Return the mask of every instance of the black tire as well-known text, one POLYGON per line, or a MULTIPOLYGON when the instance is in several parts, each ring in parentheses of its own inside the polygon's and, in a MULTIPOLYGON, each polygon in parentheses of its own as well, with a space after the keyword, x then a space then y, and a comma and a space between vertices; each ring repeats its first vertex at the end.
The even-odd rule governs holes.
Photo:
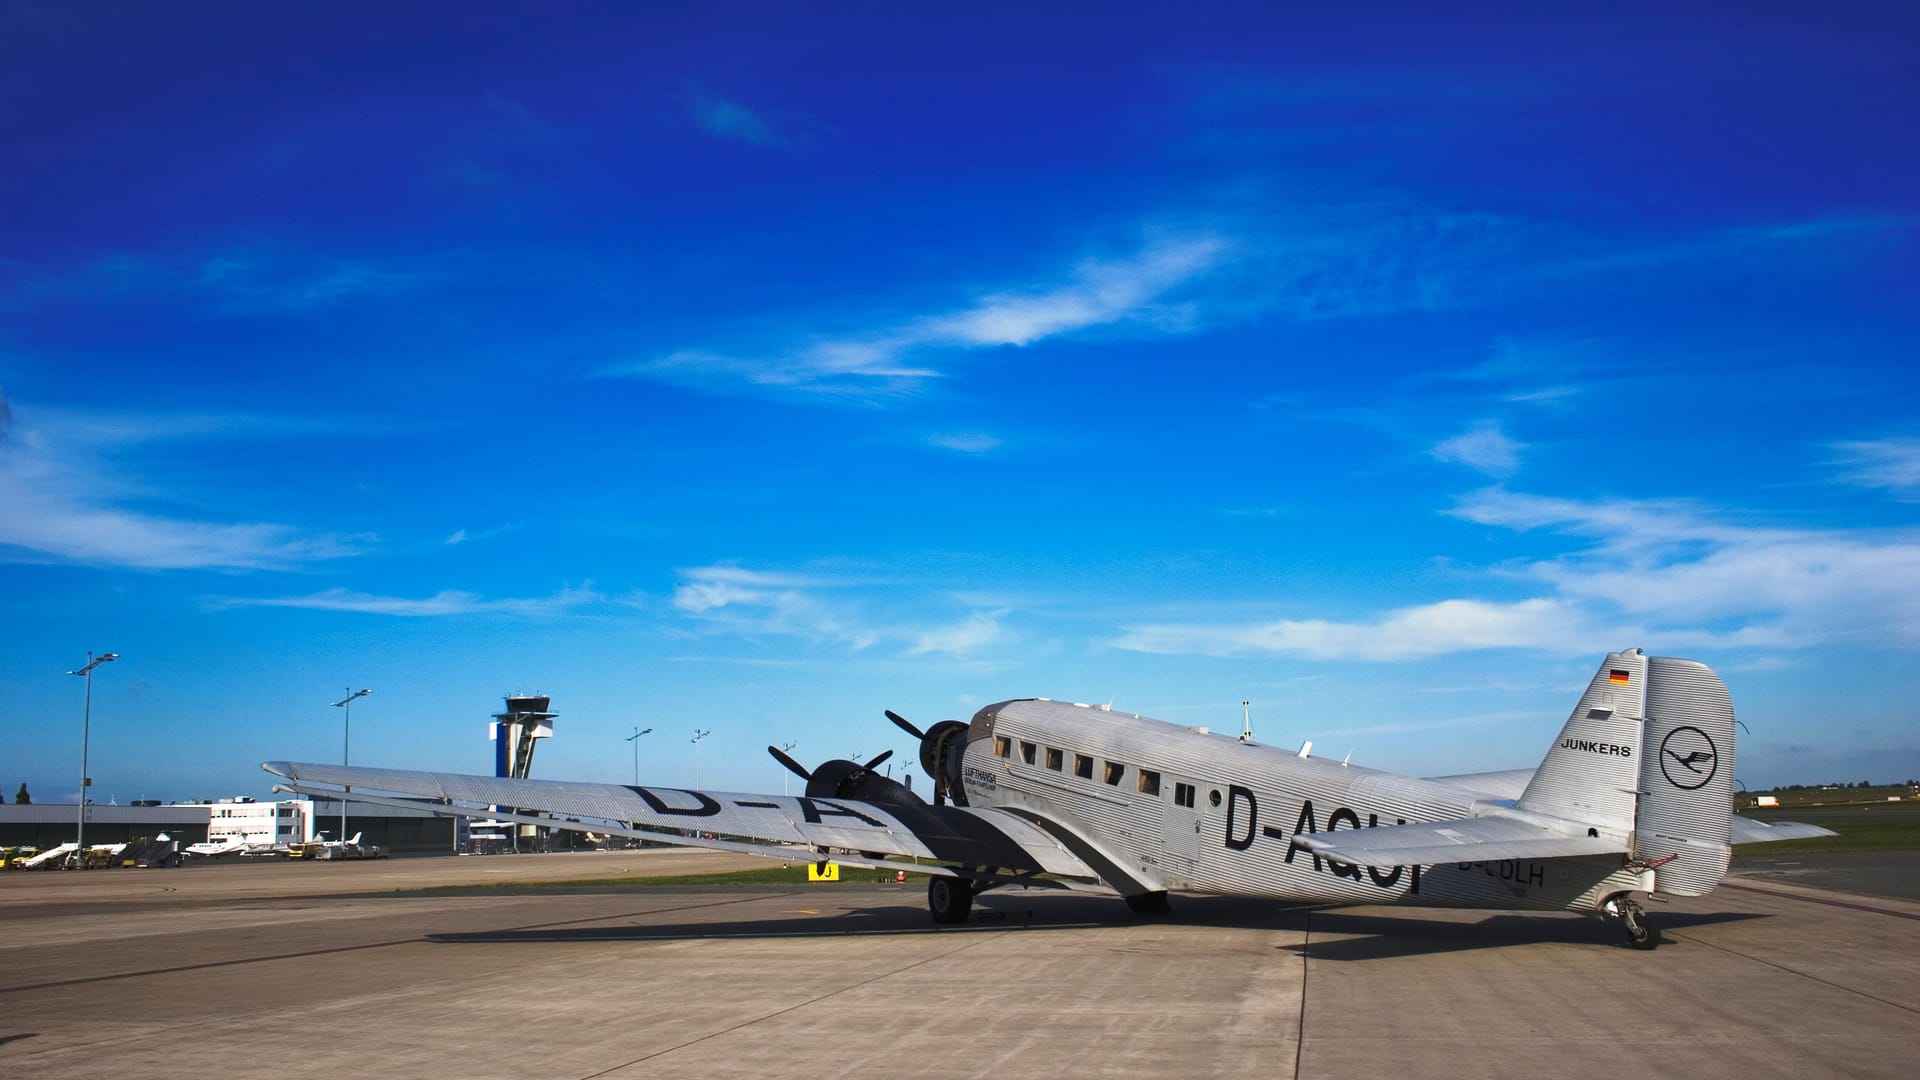
POLYGON ((1635 909, 1628 909, 1623 915, 1622 920, 1629 946, 1637 950, 1652 950, 1660 944, 1660 933, 1643 912, 1635 909))
POLYGON ((930 912, 935 923, 945 925, 965 923, 970 914, 972 903, 972 890, 970 881, 962 878, 942 876, 934 876, 929 879, 928 898, 930 912))
POLYGON ((1140 914, 1166 914, 1170 912, 1169 894, 1163 891, 1125 896, 1125 900, 1131 911, 1140 914))

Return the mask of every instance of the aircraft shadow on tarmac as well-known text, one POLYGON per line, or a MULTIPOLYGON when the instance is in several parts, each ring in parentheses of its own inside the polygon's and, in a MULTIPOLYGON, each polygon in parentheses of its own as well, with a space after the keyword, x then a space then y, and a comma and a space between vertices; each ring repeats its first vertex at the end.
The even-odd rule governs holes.
MULTIPOLYGON (((846 905, 845 901, 795 894, 775 917, 727 916, 726 906, 694 904, 667 910, 591 920, 592 924, 552 923, 475 932, 429 933, 425 939, 439 944, 598 942, 946 935, 988 932, 1090 930, 1156 925, 1306 933, 1306 942, 1279 946, 1286 951, 1315 960, 1356 961, 1538 944, 1615 945, 1622 939, 1617 925, 1599 919, 1499 913, 1471 922, 1448 921, 1415 914, 1376 914, 1228 897, 1177 897, 1169 915, 1137 915, 1110 898, 1004 895, 984 896, 967 924, 935 927, 918 904, 846 905), (648 915, 670 915, 691 909, 712 912, 700 921, 647 919, 648 915), (612 924, 637 918, 648 921, 612 924)), ((1745 914, 1669 914, 1661 919, 1661 928, 1674 930, 1757 917, 1745 914)))
MULTIPOLYGON (((1472 922, 1453 922, 1415 916, 1347 913, 1332 908, 1312 911, 1289 929, 1307 929, 1309 938, 1303 943, 1280 946, 1283 950, 1312 960, 1346 962, 1376 960, 1531 945, 1559 944, 1627 948, 1618 923, 1600 918, 1508 913, 1496 913, 1472 922), (1341 935, 1328 941, 1323 935, 1341 935)), ((1662 913, 1657 923, 1662 931, 1677 931, 1702 926, 1766 917, 1749 913, 1662 913)), ((1676 944, 1670 936, 1663 948, 1676 944)))

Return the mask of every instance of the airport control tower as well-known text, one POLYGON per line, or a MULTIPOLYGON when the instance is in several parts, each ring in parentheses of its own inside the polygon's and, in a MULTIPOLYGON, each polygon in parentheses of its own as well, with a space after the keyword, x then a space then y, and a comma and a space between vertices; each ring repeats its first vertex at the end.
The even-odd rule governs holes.
MULTIPOLYGON (((488 727, 489 738, 494 742, 495 772, 496 777, 528 778, 536 740, 553 736, 552 720, 558 715, 550 710, 550 696, 509 694, 505 698, 505 712, 496 715, 488 727)), ((504 822, 477 822, 471 839, 477 847, 484 843, 505 844, 516 850, 540 850, 543 840, 541 828, 530 825, 514 826, 504 822)), ((496 812, 511 808, 495 807, 496 812)))
POLYGON ((506 711, 494 716, 494 722, 488 726, 489 738, 494 741, 496 777, 528 778, 536 740, 553 736, 552 720, 558 715, 549 711, 550 697, 543 695, 507 695, 505 699, 506 711))

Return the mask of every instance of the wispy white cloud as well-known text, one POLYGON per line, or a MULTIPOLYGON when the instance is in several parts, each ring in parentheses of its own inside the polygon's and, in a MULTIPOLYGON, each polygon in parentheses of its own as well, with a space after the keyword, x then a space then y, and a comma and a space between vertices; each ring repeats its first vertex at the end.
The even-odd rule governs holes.
POLYGON ((77 413, 35 410, 29 423, 6 423, 0 435, 0 559, 65 562, 144 569, 278 570, 358 554, 368 538, 310 534, 283 524, 195 520, 150 509, 160 494, 147 488, 125 462, 139 444, 164 439, 186 439, 241 434, 267 426, 257 418, 202 416, 147 416, 119 413, 77 413))
POLYGON ((1886 490, 1905 501, 1920 500, 1920 439, 1895 437, 1877 440, 1836 442, 1831 445, 1844 482, 1858 486, 1886 490))
POLYGON ((1559 558, 1530 564, 1521 572, 1550 585, 1559 597, 1585 605, 1608 608, 1660 624, 1685 640, 1793 647, 1840 643, 1883 645, 1891 642, 1920 643, 1920 535, 1910 530, 1823 530, 1739 525, 1687 504, 1619 500, 1588 503, 1524 495, 1493 489, 1463 499, 1453 512, 1467 520, 1517 529, 1551 529, 1591 540, 1592 546, 1559 558))
POLYGON ((189 256, 165 256, 115 251, 72 266, 53 268, 12 261, 0 266, 11 287, 0 293, 0 303, 64 301, 95 305, 130 297, 185 306, 218 315, 302 314, 343 307, 359 301, 378 301, 416 292, 440 280, 442 272, 423 263, 402 264, 399 260, 286 253, 256 246, 189 256))
POLYGON ((1225 259, 1230 245, 1216 235, 1156 237, 1128 258, 1082 260, 1062 283, 1045 283, 994 291, 956 309, 894 322, 873 330, 835 337, 818 337, 803 346, 766 355, 745 356, 702 350, 679 350, 656 359, 610 366, 601 374, 644 378, 717 389, 739 386, 805 391, 829 395, 870 396, 902 393, 943 373, 936 357, 972 350, 1029 346, 1050 338, 1096 328, 1127 328, 1154 335, 1181 332, 1191 324, 1191 312, 1168 299, 1178 289, 1205 276, 1225 259))
POLYGON ((993 435, 982 432, 951 432, 929 435, 926 440, 929 444, 938 448, 962 454, 975 455, 986 454, 998 449, 1003 445, 1003 440, 993 435))
POLYGON ((960 656, 973 655, 1003 640, 1006 632, 1002 624, 1006 611, 994 612, 977 612, 953 624, 921 631, 908 652, 913 655, 943 654, 960 656))
POLYGON ((1520 466, 1519 454, 1525 447, 1504 434, 1498 423, 1491 421, 1478 421, 1465 432, 1440 442, 1429 453, 1438 460, 1464 465, 1496 478, 1510 477, 1520 466))
POLYGON ((829 135, 833 129, 812 114, 789 108, 757 108, 695 86, 680 96, 681 105, 696 127, 714 138, 769 150, 788 150, 804 148, 829 135))
POLYGON ((704 93, 696 92, 688 97, 688 108, 696 124, 709 134, 722 138, 762 147, 776 147, 785 145, 785 141, 762 116, 746 106, 734 101, 704 93))
MULTIPOLYGON (((911 393, 952 371, 959 358, 980 350, 1022 348, 1095 331, 1144 337, 1184 335, 1260 317, 1313 321, 1475 307, 1544 289, 1564 290, 1567 277, 1689 266, 1710 274, 1739 252, 1822 244, 1843 252, 1869 248, 1904 226, 1879 219, 1633 237, 1581 233, 1563 226, 1492 214, 1458 213, 1408 204, 1359 202, 1171 216, 1143 231, 1147 238, 1130 254, 1087 257, 1056 278, 991 289, 947 308, 916 316, 854 317, 852 329, 765 324, 748 336, 760 344, 691 346, 606 365, 598 374, 649 379, 717 392, 770 391, 873 401, 911 393)), ((1595 342, 1507 341, 1486 363, 1464 376, 1504 382, 1510 403, 1554 405, 1580 392, 1577 376, 1600 352, 1595 342)))
POLYGON ((549 617, 601 603, 603 598, 589 586, 567 587, 550 597, 486 599, 478 594, 457 590, 444 590, 424 599, 376 595, 337 588, 303 596, 246 598, 222 597, 213 602, 219 607, 269 607, 344 612, 414 618, 484 615, 505 615, 532 618, 549 617))
POLYGON ((457 529, 443 540, 444 546, 456 546, 475 543, 518 530, 524 526, 524 522, 515 522, 477 531, 461 528, 457 529))
POLYGON ((1117 648, 1151 653, 1218 656, 1291 655, 1330 660, 1404 661, 1485 649, 1520 648, 1575 654, 1592 651, 1594 641, 1606 639, 1589 616, 1572 605, 1552 599, 1534 599, 1513 603, 1457 599, 1395 610, 1371 621, 1291 620, 1235 624, 1146 624, 1127 628, 1114 643, 1117 648))
MULTIPOLYGON (((875 604, 884 603, 885 583, 751 570, 731 564, 680 570, 682 581, 673 594, 672 605, 707 630, 747 637, 789 637, 859 652, 883 646, 897 647, 903 655, 971 656, 1011 640, 1004 623, 1007 609, 983 610, 971 607, 963 597, 956 600, 965 610, 947 621, 888 618, 870 613, 875 604)), ((915 589, 910 600, 916 611, 949 604, 915 589)))
POLYGON ((1799 529, 1742 525, 1689 503, 1621 500, 1580 501, 1514 493, 1495 488, 1464 497, 1451 513, 1472 522, 1520 531, 1550 528, 1582 543, 1563 556, 1501 566, 1487 573, 1487 589, 1510 593, 1517 584, 1533 583, 1541 594, 1513 601, 1457 597, 1360 618, 1148 623, 1126 627, 1114 646, 1141 652, 1219 656, 1292 655, 1323 659, 1403 661, 1485 649, 1518 649, 1573 656, 1634 642, 1662 648, 1786 650, 1837 644, 1875 648, 1920 646, 1920 532, 1799 529))

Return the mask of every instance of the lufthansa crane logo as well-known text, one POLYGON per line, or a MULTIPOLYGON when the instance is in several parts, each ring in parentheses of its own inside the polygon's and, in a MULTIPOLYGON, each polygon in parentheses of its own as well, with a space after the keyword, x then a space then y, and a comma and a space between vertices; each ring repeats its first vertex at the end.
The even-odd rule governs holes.
POLYGON ((1661 743, 1660 763, 1663 774, 1674 787, 1684 790, 1696 790, 1711 781, 1717 770, 1718 754, 1712 740, 1700 729, 1690 726, 1682 726, 1669 733, 1661 743))

